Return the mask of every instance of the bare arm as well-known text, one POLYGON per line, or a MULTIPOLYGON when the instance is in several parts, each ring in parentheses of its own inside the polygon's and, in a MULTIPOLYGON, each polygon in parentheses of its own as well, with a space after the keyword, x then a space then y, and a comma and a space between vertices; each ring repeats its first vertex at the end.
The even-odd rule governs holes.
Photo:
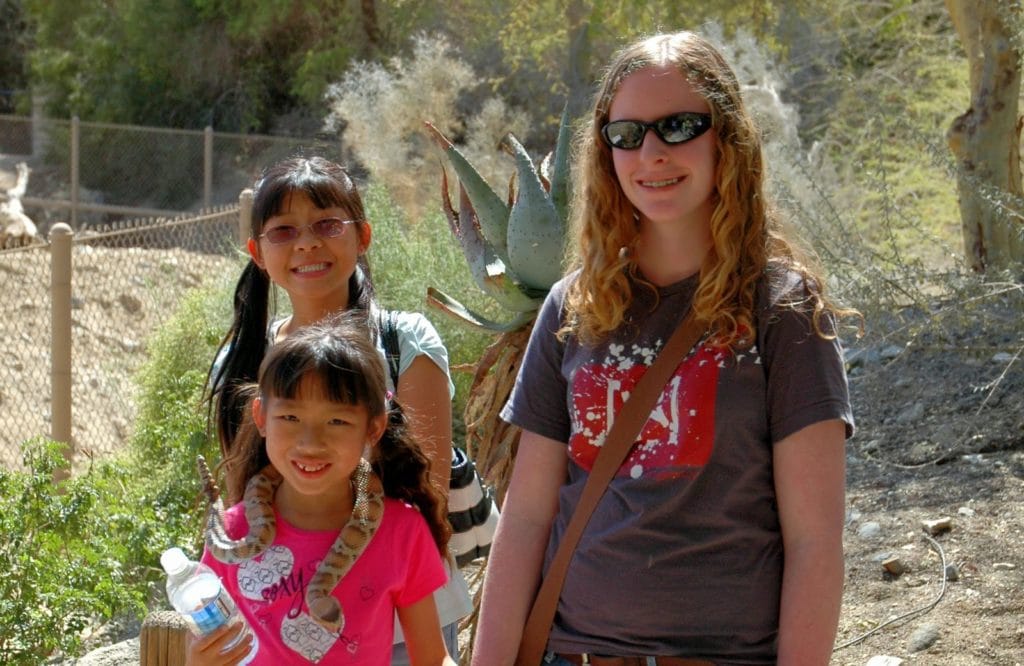
POLYGON ((783 537, 785 562, 781 598, 778 661, 779 665, 818 666, 829 663, 839 619, 844 573, 842 536, 845 517, 845 426, 839 419, 809 425, 774 445, 774 477, 783 537))
POLYGON ((433 595, 428 595, 419 601, 408 606, 396 608, 412 666, 456 666, 455 661, 448 655, 442 636, 439 617, 433 595))
POLYGON ((544 554, 549 537, 551 524, 557 511, 559 489, 565 483, 567 471, 566 445, 525 430, 521 438, 515 464, 488 562, 472 663, 476 666, 504 666, 513 664, 529 610, 539 586, 544 554))
POLYGON ((431 462, 430 474, 432 483, 447 497, 448 493, 451 461, 452 421, 448 379, 440 368, 427 356, 416 356, 409 368, 399 376, 396 398, 405 410, 409 420, 411 432, 431 462))

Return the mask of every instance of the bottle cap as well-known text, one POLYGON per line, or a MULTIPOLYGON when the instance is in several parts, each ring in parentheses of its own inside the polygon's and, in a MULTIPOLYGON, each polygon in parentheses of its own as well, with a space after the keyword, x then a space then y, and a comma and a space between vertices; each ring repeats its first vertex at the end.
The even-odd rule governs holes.
POLYGON ((173 576, 181 573, 187 569, 190 563, 189 559, 179 547, 173 547, 164 551, 160 558, 161 566, 168 575, 173 576))

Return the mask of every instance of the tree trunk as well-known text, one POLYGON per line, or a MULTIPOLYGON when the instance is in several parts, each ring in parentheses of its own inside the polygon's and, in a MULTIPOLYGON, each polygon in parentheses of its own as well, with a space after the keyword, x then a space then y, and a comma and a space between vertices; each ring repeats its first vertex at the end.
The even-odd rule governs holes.
POLYGON ((1015 40, 1019 8, 998 0, 946 0, 946 4, 967 56, 970 70, 971 107, 954 120, 947 134, 949 145, 957 161, 957 181, 966 260, 975 271, 998 270, 1024 260, 1024 221, 1021 216, 1024 207, 1019 156, 1021 123, 1018 113, 1021 73, 1018 46, 1015 40))
POLYGON ((568 27, 569 55, 564 77, 568 92, 569 118, 576 118, 583 114, 591 95, 590 80, 591 41, 589 26, 592 9, 582 0, 572 0, 566 5, 565 14, 568 27))
POLYGON ((363 27, 367 40, 367 55, 368 57, 380 51, 383 39, 376 10, 375 0, 361 0, 360 3, 363 27))

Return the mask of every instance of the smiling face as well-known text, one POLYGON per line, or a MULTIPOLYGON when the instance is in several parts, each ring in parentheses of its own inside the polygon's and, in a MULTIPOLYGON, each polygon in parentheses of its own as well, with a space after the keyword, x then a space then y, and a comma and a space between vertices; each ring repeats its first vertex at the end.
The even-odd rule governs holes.
POLYGON ((253 418, 260 432, 265 438, 267 455, 274 466, 282 475, 283 481, 276 500, 291 510, 322 511, 326 508, 344 506, 344 501, 351 497, 349 481, 367 444, 374 445, 384 431, 386 416, 370 417, 365 406, 330 399, 317 377, 305 377, 292 398, 269 396, 253 401, 253 418))
MULTIPOLYGON (((621 189, 640 215, 641 225, 701 225, 708 228, 715 203, 715 132, 714 128, 687 142, 673 145, 667 144, 652 130, 647 131, 642 145, 636 150, 611 149, 614 168, 621 189)), ((680 112, 710 113, 710 106, 676 67, 646 67, 630 74, 622 81, 611 102, 608 121, 637 120, 649 123, 680 112)))
POLYGON ((303 311, 323 314, 347 307, 349 298, 349 280, 356 268, 358 257, 367 249, 370 239, 370 227, 364 221, 344 226, 344 232, 339 236, 327 238, 316 235, 309 225, 325 218, 353 219, 353 215, 343 207, 319 208, 303 191, 292 191, 284 197, 279 210, 265 221, 260 238, 251 238, 248 243, 249 252, 256 264, 267 272, 271 280, 286 291, 296 312, 303 311), (299 236, 290 242, 272 244, 264 234, 273 228, 286 225, 299 228, 299 236))

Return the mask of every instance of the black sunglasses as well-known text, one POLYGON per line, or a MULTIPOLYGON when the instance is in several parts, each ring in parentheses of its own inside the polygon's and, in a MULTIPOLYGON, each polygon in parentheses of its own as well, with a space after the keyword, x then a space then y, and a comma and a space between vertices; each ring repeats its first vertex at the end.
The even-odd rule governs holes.
POLYGON ((641 148, 648 130, 652 129, 664 143, 671 145, 685 143, 698 137, 712 127, 711 115, 706 113, 680 112, 649 122, 634 120, 619 120, 606 123, 600 130, 605 141, 610 147, 626 150, 633 150, 641 148))
POLYGON ((335 238, 343 235, 349 226, 358 222, 357 220, 344 220, 334 217, 327 217, 301 227, 292 225, 281 225, 269 228, 258 237, 265 238, 272 244, 282 244, 293 242, 299 238, 303 229, 308 227, 314 236, 322 239, 335 238))

